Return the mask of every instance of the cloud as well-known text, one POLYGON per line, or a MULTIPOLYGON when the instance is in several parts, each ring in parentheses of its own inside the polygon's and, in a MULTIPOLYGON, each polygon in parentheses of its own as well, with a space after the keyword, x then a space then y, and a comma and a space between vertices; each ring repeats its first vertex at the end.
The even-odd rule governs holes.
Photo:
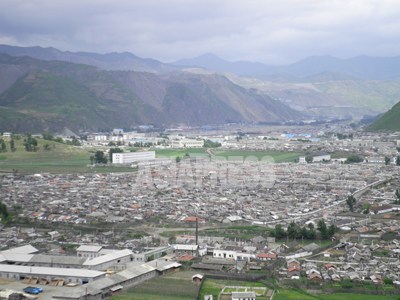
POLYGON ((152 57, 167 61, 198 55, 211 52, 231 60, 244 60, 261 61, 267 63, 281 63, 290 62, 307 56, 328 54, 344 57, 366 54, 375 56, 398 55, 400 48, 400 7, 397 0, 240 0, 171 0, 167 1, 157 0, 138 1, 108 0, 65 1, 57 0, 1 0, 0 5, 0 42, 26 46, 38 45, 45 46, 53 46, 64 50, 105 52, 116 51, 129 51, 144 57, 152 57))

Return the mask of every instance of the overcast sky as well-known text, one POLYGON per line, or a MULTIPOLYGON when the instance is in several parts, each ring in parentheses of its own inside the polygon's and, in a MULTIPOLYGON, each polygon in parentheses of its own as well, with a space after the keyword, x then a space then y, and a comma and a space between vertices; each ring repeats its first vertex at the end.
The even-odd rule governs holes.
POLYGON ((360 55, 381 56, 391 56, 400 55, 400 0, 188 0, 11 0, 0 0, 0 43, 23 46, 52 46, 62 50, 101 52, 131 52, 142 57, 152 57, 166 62, 193 57, 206 53, 212 53, 231 61, 243 60, 258 61, 270 64, 289 63, 311 55, 331 55, 344 58, 360 55))

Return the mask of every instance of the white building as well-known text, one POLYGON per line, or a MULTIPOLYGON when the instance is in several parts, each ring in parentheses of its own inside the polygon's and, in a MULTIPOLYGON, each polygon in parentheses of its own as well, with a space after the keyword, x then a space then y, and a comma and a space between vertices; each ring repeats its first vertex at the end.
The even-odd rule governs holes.
POLYGON ((67 283, 71 282, 76 283, 83 284, 105 277, 107 273, 91 270, 82 269, 64 268, 52 268, 46 267, 24 266, 12 265, 0 264, 0 274, 1 278, 19 280, 29 277, 43 278, 50 282, 53 280, 62 279, 66 281, 67 283))
POLYGON ((97 135, 94 135, 93 138, 95 141, 106 141, 108 140, 108 136, 106 135, 101 134, 97 135))
POLYGON ((89 258, 93 258, 103 255, 99 252, 102 248, 102 246, 96 245, 82 245, 78 247, 76 251, 77 251, 77 256, 80 257, 89 258))
POLYGON ((253 290, 253 292, 232 292, 232 300, 255 300, 256 298, 256 294, 253 290))
POLYGON ((111 267, 116 266, 123 266, 127 263, 133 261, 133 253, 130 249, 126 249, 117 251, 111 253, 86 260, 83 264, 83 266, 89 269, 94 270, 106 270, 111 267))
POLYGON ((221 258, 237 260, 237 254, 235 250, 219 249, 214 249, 213 252, 213 257, 216 258, 221 258))
POLYGON ((171 147, 174 148, 200 148, 204 146, 204 140, 201 140, 184 138, 182 139, 176 140, 172 140, 171 143, 171 147))
POLYGON ((313 162, 321 162, 330 161, 331 159, 331 155, 329 154, 323 154, 319 155, 313 156, 313 162))
POLYGON ((113 163, 116 164, 124 164, 131 163, 139 161, 143 161, 154 160, 155 158, 155 151, 146 151, 142 152, 137 152, 117 153, 113 153, 112 158, 113 163))

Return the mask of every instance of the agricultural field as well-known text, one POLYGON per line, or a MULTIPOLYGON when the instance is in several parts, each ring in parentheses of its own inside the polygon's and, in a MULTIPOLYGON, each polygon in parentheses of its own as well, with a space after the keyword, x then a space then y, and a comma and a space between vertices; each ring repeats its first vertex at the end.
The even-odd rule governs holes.
POLYGON ((183 300, 196 299, 198 292, 199 286, 193 283, 191 278, 196 272, 182 271, 149 280, 137 286, 131 288, 126 292, 112 298, 112 300, 183 300))

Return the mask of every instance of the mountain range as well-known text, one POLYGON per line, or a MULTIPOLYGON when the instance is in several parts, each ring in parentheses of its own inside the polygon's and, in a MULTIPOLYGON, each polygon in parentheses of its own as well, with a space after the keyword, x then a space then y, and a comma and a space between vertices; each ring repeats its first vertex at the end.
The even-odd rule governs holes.
POLYGON ((131 127, 138 124, 149 123, 164 126, 179 124, 193 125, 218 124, 229 122, 275 122, 296 121, 306 118, 324 119, 349 117, 360 118, 365 115, 376 115, 385 112, 400 100, 400 57, 377 58, 362 56, 349 59, 340 59, 329 56, 310 57, 295 63, 283 66, 273 66, 247 61, 230 62, 210 54, 169 64, 152 59, 144 59, 130 53, 111 53, 105 54, 63 51, 53 48, 8 46, 0 44, 0 130, 20 131, 30 127, 34 131, 50 130, 55 131, 65 127, 76 130, 98 130, 116 127, 131 127))
POLYGON ((24 56, 13 57, 5 54, 0 54, 0 128, 4 131, 23 131, 40 132, 48 130, 59 131, 66 127, 72 130, 107 130, 117 127, 130 128, 139 124, 152 124, 163 126, 178 124, 194 125, 219 124, 230 122, 282 122, 301 118, 302 114, 265 95, 261 95, 234 84, 225 77, 216 74, 202 75, 180 72, 163 75, 145 72, 102 70, 93 66, 53 60, 46 61, 24 56))
POLYGON ((267 65, 260 63, 245 61, 231 62, 224 60, 213 54, 206 54, 195 58, 176 61, 172 64, 182 67, 199 67, 218 72, 228 72, 233 73, 239 76, 252 77, 263 79, 270 79, 271 75, 282 74, 288 75, 288 78, 306 79, 309 77, 326 73, 341 75, 339 79, 346 79, 350 78, 354 79, 373 80, 395 80, 400 79, 400 56, 390 57, 376 57, 362 56, 346 59, 342 59, 330 56, 312 56, 291 64, 279 66, 267 65))

